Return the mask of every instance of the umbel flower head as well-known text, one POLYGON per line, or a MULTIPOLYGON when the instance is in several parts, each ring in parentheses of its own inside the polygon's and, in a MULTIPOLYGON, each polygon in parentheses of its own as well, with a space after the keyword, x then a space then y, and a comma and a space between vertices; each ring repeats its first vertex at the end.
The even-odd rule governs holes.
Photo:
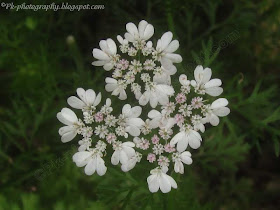
POLYGON ((98 60, 91 63, 95 66, 102 66, 107 71, 112 71, 112 76, 105 79, 106 84, 105 89, 109 92, 123 100, 127 98, 127 92, 129 87, 139 101, 140 105, 145 105, 149 103, 154 109, 158 104, 163 105, 167 104, 170 96, 174 95, 174 90, 171 85, 171 78, 170 76, 175 74, 177 70, 173 63, 179 63, 182 61, 182 57, 178 54, 173 53, 179 48, 179 43, 176 39, 172 41, 173 35, 171 32, 165 32, 154 47, 152 42, 148 40, 154 35, 154 27, 143 19, 137 27, 135 24, 131 23, 126 24, 126 32, 123 37, 119 35, 117 37, 119 44, 119 50, 116 46, 116 44, 112 39, 102 40, 99 42, 100 49, 94 48, 93 51, 93 57, 98 60))
POLYGON ((91 89, 85 90, 81 88, 77 88, 77 96, 70 96, 67 101, 70 107, 82 112, 81 119, 69 108, 63 108, 57 115, 58 120, 65 125, 58 130, 63 143, 69 142, 79 135, 78 148, 72 159, 78 167, 83 167, 86 175, 96 174, 102 176, 106 174, 108 165, 118 165, 123 172, 131 171, 139 164, 149 164, 150 175, 147 174, 148 189, 153 193, 160 191, 165 193, 178 188, 176 181, 168 174, 172 171, 184 175, 184 169, 193 162, 190 149, 198 149, 203 143, 202 134, 205 130, 205 124, 218 125, 221 117, 227 116, 230 112, 227 98, 212 98, 219 96, 224 90, 220 87, 222 83, 220 79, 211 79, 212 70, 198 65, 194 71, 194 80, 189 80, 184 73, 171 81, 171 76, 175 74, 177 70, 175 64, 182 61, 181 55, 175 53, 179 46, 179 42, 174 40, 171 32, 164 33, 154 46, 150 40, 154 33, 154 27, 143 19, 137 26, 131 22, 126 25, 127 32, 122 36, 116 37, 120 44, 119 48, 111 38, 99 42, 100 49, 93 49, 93 55, 96 60, 93 65, 102 67, 107 71, 111 71, 113 76, 105 78, 105 90, 123 100, 127 98, 128 86, 134 94, 139 105, 124 104, 121 109, 114 110, 109 97, 102 103, 102 95, 91 89), (181 84, 179 91, 173 90, 172 81, 181 84), (110 161, 105 162, 104 156, 109 156, 110 161), (145 106, 145 115, 141 106, 145 106))

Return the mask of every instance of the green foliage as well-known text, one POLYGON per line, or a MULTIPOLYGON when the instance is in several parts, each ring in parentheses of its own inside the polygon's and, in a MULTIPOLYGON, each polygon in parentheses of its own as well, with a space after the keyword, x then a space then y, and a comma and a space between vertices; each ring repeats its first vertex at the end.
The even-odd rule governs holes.
MULTIPOLYGON (((101 1, 95 4, 105 4, 105 10, 57 11, 10 11, 2 8, 0 16, 0 97, 0 210, 33 209, 95 209, 188 209, 192 210, 223 209, 273 209, 280 205, 278 197, 280 192, 279 181, 280 125, 279 64, 280 6, 278 0, 256 2, 239 0, 235 1, 170 1, 122 1, 118 0, 113 2, 101 1), (85 175, 81 169, 76 167, 71 160, 75 147, 61 143, 57 131, 60 125, 56 119, 56 113, 66 105, 65 99, 74 93, 77 87, 92 88, 103 93, 103 97, 110 95, 104 91, 104 79, 106 72, 92 66, 92 48, 97 46, 100 39, 116 36, 125 32, 125 25, 128 21, 137 22, 144 18, 156 27, 155 40, 165 31, 170 30, 180 42, 180 52, 183 58, 183 63, 178 65, 178 71, 174 78, 183 72, 193 79, 192 73, 197 63, 212 68, 214 78, 222 78, 224 91, 222 96, 228 99, 231 112, 227 118, 222 119, 219 126, 206 129, 200 149, 192 151, 194 163, 186 169, 185 174, 177 177, 179 188, 166 195, 161 193, 151 194, 147 188, 146 177, 142 175, 150 170, 142 159, 141 166, 124 175, 118 167, 108 167, 108 173, 103 177, 85 175)), ((123 105, 114 97, 115 111, 123 105)), ((93 4, 91 1, 79 1, 79 4, 93 4)), ((39 3, 47 5, 47 0, 39 3)), ((33 4, 40 4, 33 0, 33 4)))

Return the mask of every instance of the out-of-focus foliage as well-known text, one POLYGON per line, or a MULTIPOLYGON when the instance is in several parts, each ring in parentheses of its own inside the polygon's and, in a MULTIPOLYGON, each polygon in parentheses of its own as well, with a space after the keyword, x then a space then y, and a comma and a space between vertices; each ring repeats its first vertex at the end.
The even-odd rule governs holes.
MULTIPOLYGON (((0 18, 0 158, 0 210, 29 209, 54 209, 58 210, 69 209, 194 209, 260 209, 271 210, 279 208, 280 180, 279 156, 280 152, 280 96, 279 92, 280 70, 280 2, 276 0, 254 1, 239 0, 223 1, 219 0, 203 1, 173 1, 169 0, 161 1, 124 1, 117 0, 113 1, 71 1, 71 4, 105 4, 105 10, 57 11, 36 11, 24 10, 16 11, 1 9, 0 18), (76 87, 92 88, 105 94, 104 87, 104 79, 106 72, 91 66, 92 56, 92 48, 97 46, 100 39, 111 37, 115 39, 117 34, 125 33, 125 25, 129 20, 136 23, 144 18, 154 25, 158 36, 169 29, 180 42, 180 52, 183 57, 183 63, 178 66, 178 74, 185 73, 190 79, 196 65, 200 64, 212 68, 213 76, 223 79, 224 96, 230 101, 231 114, 222 120, 219 126, 210 128, 203 135, 203 143, 200 149, 192 152, 194 163, 186 169, 185 174, 179 177, 179 188, 166 195, 160 193, 152 194, 147 189, 146 178, 141 171, 146 170, 144 164, 125 174, 117 167, 109 167, 105 177, 92 176, 88 177, 72 163, 71 157, 76 148, 70 144, 61 144, 57 130, 60 125, 56 119, 56 113, 67 104, 65 99, 75 93, 76 87)), ((29 1, 34 4, 47 4, 47 1, 29 1)), ((57 4, 64 2, 60 0, 57 4)))

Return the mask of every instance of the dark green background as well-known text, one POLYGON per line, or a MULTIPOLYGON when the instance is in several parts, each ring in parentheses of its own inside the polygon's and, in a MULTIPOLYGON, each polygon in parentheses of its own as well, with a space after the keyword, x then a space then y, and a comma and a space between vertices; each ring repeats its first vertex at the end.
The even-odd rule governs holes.
MULTIPOLYGON (((279 120, 280 116, 279 98, 280 30, 280 6, 278 0, 255 1, 242 0, 180 1, 148 1, 117 0, 113 1, 68 1, 69 4, 105 4, 105 10, 59 11, 32 11, 28 10, 12 11, 1 8, 0 13, 0 143, 0 209, 23 209, 27 210, 48 209, 181 209, 230 209, 275 210, 280 208, 279 120), (183 72, 191 78, 195 65, 200 64, 212 68, 213 76, 222 79, 224 91, 222 96, 228 98, 231 114, 223 119, 217 128, 210 127, 203 135, 203 143, 199 150, 192 151, 194 163, 186 169, 184 176, 177 177, 179 188, 166 195, 149 193, 146 181, 149 171, 143 167, 135 168, 132 172, 125 174, 117 167, 108 166, 108 171, 104 177, 86 176, 81 169, 76 167, 71 159, 76 143, 62 144, 57 131, 61 125, 56 118, 56 113, 66 106, 66 98, 74 94, 77 87, 91 88, 109 96, 104 90, 104 79, 106 72, 101 68, 92 67, 92 49, 98 46, 99 40, 111 37, 116 41, 116 35, 125 33, 125 24, 130 21, 136 23, 144 19, 155 26, 154 40, 158 39, 165 31, 171 30, 180 42, 180 53, 183 59, 174 78, 183 72), (69 35, 74 36, 75 42, 69 45, 66 40, 69 35)), ((48 1, 36 0, 27 3, 46 4, 48 1)), ((115 106, 121 106, 120 102, 114 99, 115 106)), ((67 1, 56 1, 57 4, 67 1)))

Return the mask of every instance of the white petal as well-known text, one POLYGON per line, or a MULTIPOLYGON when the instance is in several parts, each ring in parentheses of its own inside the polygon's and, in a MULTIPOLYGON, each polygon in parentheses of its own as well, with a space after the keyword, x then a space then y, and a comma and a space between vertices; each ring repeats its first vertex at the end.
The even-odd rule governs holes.
POLYGON ((74 96, 72 96, 67 99, 67 103, 72 107, 77 109, 81 109, 85 106, 87 105, 83 102, 83 101, 78 98, 74 96))
POLYGON ((119 85, 110 83, 105 85, 105 89, 107 92, 111 92, 115 90, 115 88, 116 90, 118 86, 119 85))
POLYGON ((174 94, 174 90, 172 86, 160 84, 161 85, 156 85, 156 89, 161 92, 169 96, 173 95, 174 94))
POLYGON ((107 170, 107 166, 106 168, 105 163, 103 159, 99 156, 97 156, 97 164, 96 169, 97 173, 99 176, 103 176, 106 172, 107 170))
POLYGON ((108 63, 107 63, 103 66, 104 70, 108 71, 112 69, 114 66, 114 64, 110 62, 108 63))
POLYGON ((220 79, 213 79, 211 80, 204 85, 205 88, 207 89, 208 88, 221 86, 222 83, 220 79))
POLYGON ((118 151, 114 151, 114 153, 113 153, 111 158, 111 162, 113 165, 117 165, 119 163, 120 157, 120 152, 118 151))
POLYGON ((154 27, 150 24, 148 24, 144 32, 144 37, 143 35, 144 40, 148 40, 149 39, 153 36, 154 32, 154 27))
POLYGON ((157 95, 153 92, 151 92, 150 100, 150 104, 152 108, 155 108, 157 106, 158 102, 157 95))
POLYGON ((99 60, 97 61, 92 62, 92 65, 97 66, 103 66, 108 62, 103 60, 99 60))
POLYGON ((131 106, 130 104, 125 104, 122 109, 122 115, 123 113, 126 117, 130 116, 131 106))
POLYGON ((71 131, 66 133, 61 136, 61 141, 64 143, 68 142, 75 138, 75 137, 77 134, 78 133, 74 130, 71 131))
POLYGON ((106 53, 107 54, 111 54, 111 52, 110 51, 106 40, 101 40, 99 43, 99 45, 102 51, 106 53))
POLYGON ((123 164, 127 164, 127 163, 129 159, 126 153, 122 150, 120 152, 120 163, 123 164))
POLYGON ((83 152, 78 152, 73 155, 73 162, 75 162, 78 167, 82 167, 86 165, 88 161, 87 160, 91 155, 91 153, 87 151, 81 151, 83 152))
POLYGON ((110 59, 110 57, 104 52, 99 49, 95 48, 94 48, 92 52, 93 53, 93 57, 99 60, 104 60, 109 61, 110 59))
POLYGON ((170 32, 167 32, 163 34, 161 38, 161 49, 164 50, 166 49, 164 48, 168 48, 167 47, 171 41, 173 36, 174 35, 170 32))
POLYGON ((179 78, 179 81, 181 85, 187 85, 187 80, 188 82, 187 77, 185 74, 181 74, 179 78))
POLYGON ((92 105, 94 103, 96 96, 95 90, 94 92, 92 89, 88 89, 86 92, 86 99, 87 105, 92 105))
POLYGON ((188 165, 192 164, 192 162, 191 153, 187 151, 186 151, 182 153, 181 156, 182 162, 188 165))
POLYGON ((129 33, 135 37, 135 35, 138 35, 138 30, 135 24, 134 24, 130 22, 131 23, 127 23, 126 25, 126 29, 129 33))
POLYGON ((150 175, 147 179, 148 185, 150 192, 154 193, 158 191, 159 189, 159 181, 157 177, 157 175, 150 175))
POLYGON ((208 82, 210 80, 212 73, 211 69, 209 68, 205 68, 203 72, 203 76, 202 83, 204 83, 204 84, 208 82))
POLYGON ((227 107, 223 107, 215 109, 213 111, 214 114, 220 117, 222 117, 226 116, 230 113, 230 109, 227 107))
POLYGON ((126 133, 127 132, 132 136, 139 136, 140 134, 140 129, 138 127, 131 125, 132 126, 127 126, 125 129, 126 133))
POLYGON ((160 188, 163 193, 167 193, 171 191, 171 184, 166 176, 162 175, 161 177, 160 175, 159 182, 160 188))
POLYGON ((121 45, 123 42, 123 38, 119 35, 118 34, 117 39, 121 45))
POLYGON ((210 87, 212 88, 207 88, 206 91, 206 93, 212 96, 218 96, 223 92, 223 88, 219 87, 210 87))
POLYGON ((194 73, 195 79, 197 82, 201 80, 203 76, 203 67, 200 65, 198 65, 195 70, 194 73))
POLYGON ((174 170, 176 173, 180 173, 183 174, 184 172, 184 167, 181 161, 176 161, 174 165, 174 170))
POLYGON ((120 92, 119 98, 120 100, 124 100, 127 99, 127 95, 124 89, 121 89, 120 92))
POLYGON ((93 104, 93 106, 95 106, 99 105, 99 104, 101 101, 101 93, 97 93, 99 94, 97 95, 93 104))
POLYGON ((122 143, 123 146, 128 147, 134 147, 136 145, 132 142, 128 142, 130 141, 122 143))
POLYGON ((59 132, 59 136, 60 134, 61 136, 66 133, 72 131, 76 129, 71 125, 69 126, 64 126, 60 128, 58 132, 59 132))
POLYGON ((134 155, 135 157, 135 151, 132 147, 124 146, 123 145, 123 150, 126 154, 129 159, 131 159, 134 155))
POLYGON ((139 100, 139 104, 143 106, 147 104, 149 102, 150 98, 150 92, 149 91, 145 91, 142 96, 141 96, 139 100))
POLYGON ((174 189, 177 189, 177 183, 176 182, 171 176, 167 175, 166 175, 171 185, 174 189))
POLYGON ((133 118, 137 117, 136 118, 140 116, 142 111, 142 108, 140 106, 136 106, 132 108, 130 112, 130 117, 135 117, 133 118))
POLYGON ((82 88, 77 88, 77 92, 76 90, 78 97, 79 95, 79 97, 84 103, 86 101, 85 94, 85 90, 82 88))
POLYGON ((224 107, 228 105, 228 100, 224 98, 220 98, 216 100, 212 103, 210 108, 212 109, 216 109, 222 107, 224 107))
POLYGON ((169 59, 174 63, 178 63, 182 62, 182 58, 181 55, 178 54, 168 53, 164 56, 169 59))
POLYGON ((200 135, 199 133, 195 131, 191 131, 189 134, 188 138, 189 146, 194 149, 195 149, 199 148, 201 144, 201 140, 202 140, 200 135))
POLYGON ((63 108, 61 111, 62 114, 64 118, 72 122, 73 122, 73 123, 78 121, 78 119, 76 115, 71 109, 67 108, 63 108))
POLYGON ((143 38, 144 36, 144 32, 148 24, 147 21, 143 20, 139 22, 138 29, 140 38, 143 38))
POLYGON ((219 123, 219 119, 215 114, 211 114, 210 119, 210 124, 214 126, 217 126, 219 123))
POLYGON ((180 132, 178 133, 171 139, 170 144, 172 146, 173 146, 180 140, 184 138, 185 134, 184 132, 180 132))
POLYGON ((85 173, 86 175, 90 175, 94 174, 94 173, 96 169, 96 158, 92 158, 88 163, 85 168, 84 171, 85 169, 85 173))
POLYGON ((176 51, 179 47, 179 41, 177 40, 173 40, 168 46, 165 50, 165 52, 170 53, 172 53, 176 51))
POLYGON ((134 36, 133 35, 129 33, 125 33, 125 35, 124 35, 126 40, 130 42, 133 42, 134 40, 134 36))
POLYGON ((140 128, 140 127, 144 125, 145 122, 140 118, 129 118, 131 119, 127 119, 127 123, 125 124, 129 125, 133 125, 140 128))
POLYGON ((161 117, 161 113, 159 111, 155 110, 151 110, 148 114, 148 117, 152 119, 154 118, 158 118, 161 117))
POLYGON ((188 138, 184 137, 186 138, 182 138, 182 139, 178 141, 177 145, 177 149, 180 153, 181 152, 185 151, 187 147, 189 142, 188 143, 188 138))
POLYGON ((115 55, 117 52, 117 48, 115 42, 111 39, 110 38, 106 40, 107 42, 107 44, 112 55, 115 55))

